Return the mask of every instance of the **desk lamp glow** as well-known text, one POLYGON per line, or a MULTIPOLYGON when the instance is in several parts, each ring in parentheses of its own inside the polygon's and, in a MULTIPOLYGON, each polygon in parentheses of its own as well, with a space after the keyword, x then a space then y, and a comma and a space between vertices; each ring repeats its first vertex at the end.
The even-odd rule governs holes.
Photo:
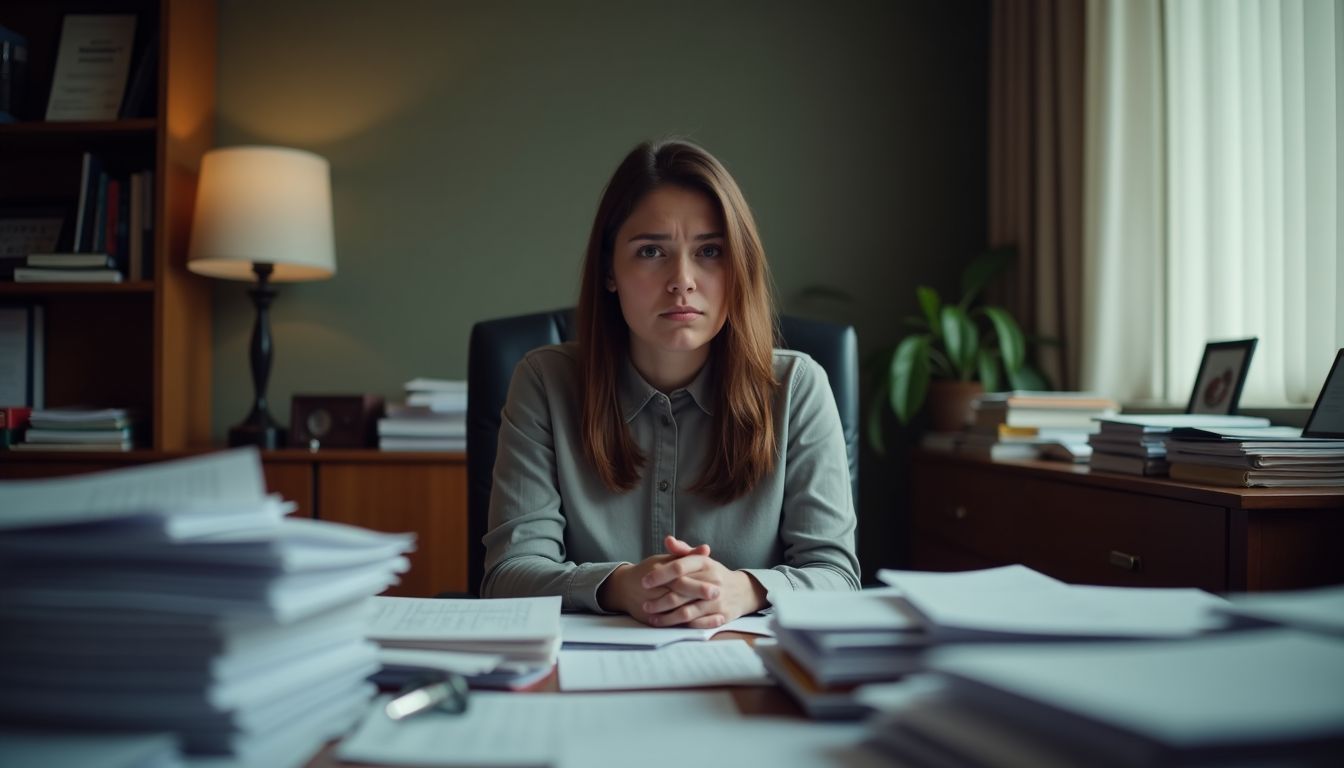
POLYGON ((266 391, 273 353, 268 310, 276 291, 268 282, 286 282, 325 279, 335 274, 335 261, 329 163, 323 158, 307 151, 276 147, 244 146, 211 150, 204 155, 200 171, 188 266, 192 272, 216 278, 256 281, 256 287, 250 291, 257 313, 251 338, 250 359, 255 398, 250 414, 229 432, 229 444, 276 448, 285 445, 285 431, 269 414, 266 391))

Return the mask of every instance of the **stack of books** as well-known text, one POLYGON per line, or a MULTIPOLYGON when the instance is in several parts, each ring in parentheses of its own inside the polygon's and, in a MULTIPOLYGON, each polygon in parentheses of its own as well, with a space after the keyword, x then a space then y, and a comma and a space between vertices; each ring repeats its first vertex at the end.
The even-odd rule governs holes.
POLYGON ((811 717, 825 719, 862 718, 872 710, 853 696, 858 685, 895 679, 923 669, 923 656, 931 641, 921 624, 896 589, 870 589, 855 593, 799 592, 772 595, 774 612, 770 625, 778 644, 758 643, 755 647, 765 666, 811 717))
POLYGON ((23 433, 27 427, 32 408, 25 407, 8 407, 0 406, 0 450, 6 450, 22 440, 23 433))
POLYGON ((878 575, 889 588, 852 593, 800 593, 776 596, 774 628, 779 645, 758 645, 758 651, 771 672, 813 717, 857 717, 871 711, 861 695, 867 686, 930 670, 929 657, 940 649, 965 644, 1040 642, 1109 639, 1142 640, 1196 637, 1225 628, 1232 620, 1217 611, 1227 601, 1195 589, 1141 589, 1069 585, 1021 565, 947 574, 882 570, 878 575))
POLYGON ((97 451, 127 451, 133 448, 135 418, 127 409, 119 408, 95 409, 69 408, 32 410, 23 441, 14 443, 11 447, 16 450, 97 451))
POLYGON ((407 395, 405 404, 388 404, 386 417, 378 421, 379 448, 383 450, 396 451, 466 451, 466 421, 467 385, 465 381, 416 378, 404 384, 407 395))
POLYGON ((0 482, 0 719, 10 725, 45 729, 48 739, 60 741, 89 732, 168 733, 192 758, 218 758, 232 765, 299 766, 328 740, 344 732, 364 711, 375 692, 365 678, 378 670, 377 647, 364 638, 372 596, 397 581, 413 543, 410 534, 384 534, 334 523, 285 516, 294 506, 267 495, 258 452, 248 449, 65 479, 0 482))
POLYGON ((83 155, 73 235, 66 242, 52 247, 68 248, 68 252, 30 254, 24 264, 13 269, 14 282, 77 282, 118 283, 125 279, 135 281, 153 278, 154 206, 154 172, 150 170, 128 173, 109 171, 100 155, 86 151, 83 155))
POLYGON ((1044 446, 1052 446, 1050 454, 1070 460, 1083 460, 1090 451, 1086 441, 1095 428, 1094 419, 1115 414, 1119 405, 1112 399, 1091 392, 1054 392, 1014 391, 1003 393, 988 393, 977 398, 973 405, 973 423, 956 448, 959 453, 992 459, 1033 458, 1041 454, 1044 446))
POLYGON ((1092 451, 1089 463, 1093 470, 1144 476, 1163 476, 1169 473, 1166 442, 1173 429, 1185 427, 1209 427, 1260 428, 1269 426, 1269 421, 1263 418, 1231 415, 1175 414, 1114 416, 1099 419, 1099 432, 1088 436, 1092 451))
POLYGON ((1301 430, 1290 427, 1264 427, 1259 429, 1210 427, 1201 429, 1185 428, 1173 430, 1166 444, 1171 477, 1183 481, 1235 487, 1287 487, 1344 486, 1344 439, 1301 437, 1301 430))
POLYGON ((24 265, 13 269, 14 282, 70 282, 93 283, 118 283, 123 281, 123 274, 117 267, 115 259, 106 253, 40 253, 27 255, 24 265))

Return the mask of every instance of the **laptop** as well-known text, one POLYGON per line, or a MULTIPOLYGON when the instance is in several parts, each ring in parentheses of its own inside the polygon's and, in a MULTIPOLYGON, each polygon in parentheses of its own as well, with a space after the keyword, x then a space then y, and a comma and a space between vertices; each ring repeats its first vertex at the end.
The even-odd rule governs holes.
POLYGON ((1344 349, 1339 349, 1305 427, 1302 432, 1302 437, 1321 438, 1344 438, 1344 349))

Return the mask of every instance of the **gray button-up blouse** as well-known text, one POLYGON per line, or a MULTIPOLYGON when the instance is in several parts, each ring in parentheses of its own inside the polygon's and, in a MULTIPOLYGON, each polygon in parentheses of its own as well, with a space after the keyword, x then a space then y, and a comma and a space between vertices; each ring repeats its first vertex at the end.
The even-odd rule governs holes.
POLYGON ((689 492, 701 476, 712 436, 712 365, 706 365, 687 387, 665 395, 646 382, 627 360, 617 386, 623 417, 646 458, 639 484, 626 493, 609 492, 585 457, 581 443, 581 359, 576 343, 533 349, 516 367, 502 415, 485 544, 487 548, 483 597, 562 595, 564 609, 598 611, 598 586, 621 564, 664 553, 663 537, 669 533, 693 545, 709 543, 713 557, 730 569, 746 570, 770 592, 810 589, 851 590, 859 588, 854 514, 846 449, 835 403, 824 370, 805 354, 775 349, 774 370, 779 387, 775 406, 777 463, 775 470, 744 495, 724 505, 689 492))

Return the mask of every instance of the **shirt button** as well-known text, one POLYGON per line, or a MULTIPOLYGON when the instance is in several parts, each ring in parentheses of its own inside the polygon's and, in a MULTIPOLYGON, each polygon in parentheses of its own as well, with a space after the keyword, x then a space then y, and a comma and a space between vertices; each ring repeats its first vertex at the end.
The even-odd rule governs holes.
POLYGON ((658 488, 660 492, 665 492, 669 489, 669 484, 667 480, 663 480, 658 483, 658 488))

